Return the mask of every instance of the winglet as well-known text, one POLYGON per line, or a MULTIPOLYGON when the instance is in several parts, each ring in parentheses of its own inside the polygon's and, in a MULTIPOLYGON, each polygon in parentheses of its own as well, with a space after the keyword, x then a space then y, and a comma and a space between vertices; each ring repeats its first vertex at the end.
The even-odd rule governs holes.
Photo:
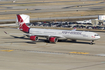
POLYGON ((5 31, 4 32, 5 34, 9 34, 5 31))

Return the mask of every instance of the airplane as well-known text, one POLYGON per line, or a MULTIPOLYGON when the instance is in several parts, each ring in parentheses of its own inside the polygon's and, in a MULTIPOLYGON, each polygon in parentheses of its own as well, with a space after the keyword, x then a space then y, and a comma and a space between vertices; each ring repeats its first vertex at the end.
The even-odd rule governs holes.
POLYGON ((64 40, 71 39, 71 40, 76 42, 76 40, 86 40, 91 41, 90 44, 93 44, 94 40, 98 40, 100 37, 97 33, 85 31, 76 31, 76 29, 70 30, 63 30, 51 29, 47 29, 35 28, 31 28, 27 26, 25 22, 27 20, 24 20, 28 18, 25 16, 24 15, 26 14, 17 14, 17 20, 19 25, 19 29, 24 32, 28 34, 25 35, 30 37, 30 40, 34 41, 36 43, 37 40, 38 42, 38 37, 44 37, 51 43, 55 43, 59 41, 57 40, 62 40, 63 39, 64 40))

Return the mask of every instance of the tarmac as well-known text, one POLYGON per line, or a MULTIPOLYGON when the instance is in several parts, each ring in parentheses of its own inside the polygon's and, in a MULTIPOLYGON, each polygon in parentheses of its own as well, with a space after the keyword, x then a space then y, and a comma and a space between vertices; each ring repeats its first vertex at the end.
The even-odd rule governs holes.
MULTIPOLYGON (((39 40, 36 44, 31 41, 28 37, 23 37, 23 34, 25 34, 16 28, 12 28, 8 26, 9 27, 4 27, 6 25, 2 25, 3 27, 0 27, 0 70, 105 70, 105 31, 94 31, 97 33, 102 37, 100 39, 95 41, 93 45, 90 45, 90 41, 77 40, 77 42, 71 42, 70 40, 64 41, 58 41, 56 44, 48 43, 45 38, 39 38, 39 40), (4 34, 7 32, 9 34, 4 34)), ((81 11, 98 10, 103 11, 101 10, 105 10, 104 6, 105 2, 96 2, 98 3, 91 4, 87 4, 79 5, 81 4, 75 5, 65 5, 57 6, 59 5, 51 6, 28 6, 28 9, 27 6, 21 6, 24 3, 11 3, 7 5, 7 3, 3 4, 0 4, 1 6, 0 11, 1 9, 0 15, 10 15, 19 13, 19 14, 23 13, 27 14, 28 13, 35 13, 54 12, 58 12, 73 11, 77 11, 78 9, 81 11), (12 11, 13 10, 17 10, 21 8, 24 11, 12 11), (10 5, 15 5, 17 4, 21 5, 19 6, 7 6, 10 5), (10 9, 11 11, 9 11, 10 9), (97 6, 98 5, 100 6, 97 6)), ((5 22, 6 21, 16 21, 13 19, 0 20, 1 21, 5 22)), ((42 20, 49 19, 49 18, 46 17, 47 18, 36 18, 36 20, 42 20)), ((62 19, 67 18, 69 17, 58 17, 57 19, 62 19)), ((50 3, 48 2, 40 2, 37 4, 44 3, 50 3)), ((93 17, 97 17, 97 15, 93 15, 93 17)), ((61 1, 66 3, 68 1, 61 1)), ((33 5, 36 2, 32 2, 33 5)), ((75 17, 73 18, 79 18, 77 17, 79 16, 75 17)), ((50 18, 51 19, 56 19, 55 18, 50 18)), ((86 17, 84 16, 83 16, 84 18, 86 17)), ((82 1, 84 0, 79 0, 82 1)), ((58 3, 60 2, 55 2, 58 3)), ((97 0, 93 0, 95 1, 97 0)), ((70 2, 69 0, 68 2, 70 2)), ((53 3, 52 1, 51 3, 53 3)), ((5 0, 6 1, 8 0, 5 0)), ((79 17, 80 19, 80 16, 79 17)))
POLYGON ((66 19, 71 19, 86 18, 98 18, 98 15, 103 13, 99 13, 101 12, 104 11, 105 9, 104 5, 105 3, 104 1, 94 0, 69 0, 70 1, 66 0, 66 1, 64 0, 60 1, 62 0, 58 1, 45 1, 41 0, 37 2, 37 0, 31 0, 31 1, 27 3, 27 0, 24 0, 22 3, 21 0, 19 0, 14 3, 12 1, 14 0, 4 0, 8 2, 3 2, 3 0, 0 1, 4 3, 0 3, 1 8, 0 9, 0 14, 2 18, 0 18, 0 22, 12 22, 16 21, 15 19, 16 14, 26 14, 30 15, 32 19, 30 20, 39 20, 37 21, 44 20, 57 20, 61 19, 59 20, 66 19), (99 12, 97 12, 95 15, 94 12, 92 13, 94 14, 89 13, 91 12, 92 12, 92 11, 101 11, 99 12), (69 3, 75 3, 73 4, 67 4, 69 3), (89 10, 90 12, 88 13, 89 10), (86 14, 83 13, 85 12, 86 14), (75 15, 72 15, 73 14, 75 15))
POLYGON ((35 43, 34 43, 27 37, 24 38, 23 36, 23 32, 15 28, 7 27, 1 27, 0 30, 0 70, 105 70, 105 37, 105 32, 101 32, 95 31, 97 33, 102 37, 100 39, 95 41, 93 45, 90 45, 90 41, 77 40, 77 42, 71 42, 70 40, 66 41, 60 41, 55 44, 49 43, 43 38, 39 38, 39 41, 35 43), (4 32, 5 31, 9 34, 5 34, 4 32))

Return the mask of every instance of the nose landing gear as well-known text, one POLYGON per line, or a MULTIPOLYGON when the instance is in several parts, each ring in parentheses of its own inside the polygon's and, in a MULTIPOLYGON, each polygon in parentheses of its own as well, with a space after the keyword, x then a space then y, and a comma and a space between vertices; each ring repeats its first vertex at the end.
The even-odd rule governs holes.
POLYGON ((92 46, 94 41, 94 40, 93 39, 90 43, 92 46))

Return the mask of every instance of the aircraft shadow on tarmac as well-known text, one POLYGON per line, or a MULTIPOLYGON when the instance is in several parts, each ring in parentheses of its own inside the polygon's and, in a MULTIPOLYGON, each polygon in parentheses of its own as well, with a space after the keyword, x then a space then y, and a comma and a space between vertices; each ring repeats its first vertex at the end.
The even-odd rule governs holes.
MULTIPOLYGON (((31 41, 29 38, 25 38, 24 36, 21 37, 10 35, 10 36, 14 38, 5 38, 3 39, 14 39, 15 38, 20 39, 30 40, 30 41, 26 42, 27 41, 16 41, 12 42, 13 43, 27 43, 34 44, 40 42, 42 42, 49 43, 49 41, 45 39, 39 39, 37 42, 31 41)), ((90 42, 83 42, 83 40, 80 41, 82 42, 78 41, 74 42, 69 40, 58 40, 58 42, 63 43, 71 43, 84 44, 90 44, 90 42)), ((4 42, 7 43, 11 43, 11 42, 4 42)), ((50 43, 52 44, 53 44, 55 43, 50 43)), ((93 44, 95 44, 94 42, 93 44)))
MULTIPOLYGON (((75 42, 67 40, 58 40, 59 43, 71 43, 84 44, 91 44, 88 42, 75 42)), ((39 43, 37 42, 42 42, 49 43, 49 41, 44 39, 39 39, 36 43, 39 43)), ((26 43, 35 44, 35 43, 35 42, 31 41, 30 42, 26 42, 26 43)), ((49 44, 53 44, 55 43, 51 43, 49 44)), ((93 44, 95 44, 94 42, 93 44)))
POLYGON ((10 35, 12 38, 8 37, 9 38, 2 38, 5 39, 14 39, 15 38, 20 39, 24 39, 29 40, 29 38, 25 38, 24 36, 21 37, 10 35))
POLYGON ((82 39, 80 43, 80 41, 72 42, 74 41, 68 40, 58 40, 58 42, 70 43, 74 43, 83 44, 91 44, 88 42, 81 42, 83 41, 82 39))

